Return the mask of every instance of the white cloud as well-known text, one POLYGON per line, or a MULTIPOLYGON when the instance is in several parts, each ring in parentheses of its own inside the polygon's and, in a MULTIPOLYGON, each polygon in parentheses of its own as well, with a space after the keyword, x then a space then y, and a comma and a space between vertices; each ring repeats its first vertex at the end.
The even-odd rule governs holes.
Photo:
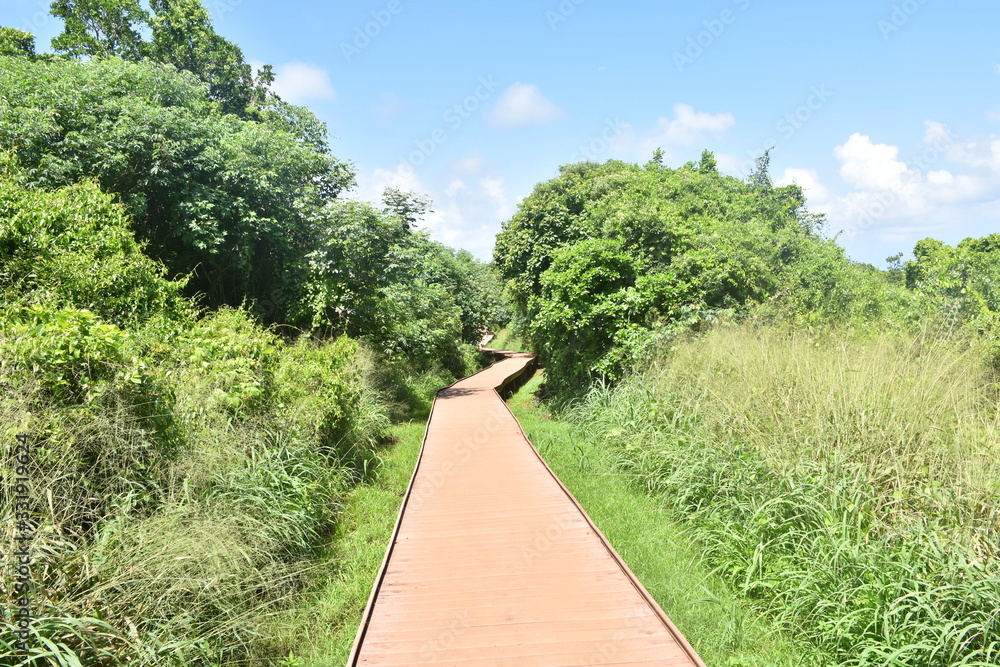
POLYGON ((496 201, 500 203, 506 202, 505 184, 503 178, 491 178, 487 177, 480 180, 480 185, 485 193, 496 201))
POLYGON ((565 111, 547 99, 535 85, 516 82, 506 89, 490 114, 489 119, 494 126, 505 129, 511 129, 553 122, 565 116, 565 111))
POLYGON ((955 180, 954 174, 946 170, 937 170, 935 171, 931 171, 927 173, 927 178, 929 183, 940 186, 953 184, 955 180))
POLYGON ((293 104, 304 104, 310 101, 321 100, 332 101, 336 99, 336 94, 330 82, 328 73, 323 69, 312 64, 297 62, 291 62, 278 66, 275 71, 275 79, 271 89, 286 101, 293 104))
POLYGON ((855 132, 846 143, 834 149, 834 154, 840 162, 840 175, 842 179, 859 190, 872 191, 884 190, 901 186, 904 174, 908 172, 906 164, 898 160, 899 149, 894 146, 873 143, 869 137, 855 132))
POLYGON ((368 173, 361 172, 358 177, 359 183, 356 198, 380 205, 381 194, 386 186, 417 192, 428 196, 433 200, 432 212, 427 215, 423 223, 434 239, 454 248, 464 248, 485 261, 491 257, 495 236, 500 231, 500 223, 510 217, 516 209, 516 203, 507 195, 505 182, 502 178, 485 176, 473 181, 454 175, 440 191, 427 186, 408 164, 402 163, 390 169, 378 168, 368 173))
POLYGON ((827 202, 830 196, 829 191, 820 182, 819 176, 816 170, 790 167, 785 169, 783 176, 775 181, 775 185, 779 187, 795 183, 802 188, 810 205, 818 206, 827 202))
POLYGON ((691 105, 677 103, 674 108, 675 118, 662 117, 658 120, 650 138, 660 142, 667 146, 690 146, 699 145, 707 135, 719 136, 735 125, 735 117, 730 113, 711 114, 706 112, 696 112, 691 105))
POLYGON ((504 179, 497 177, 484 177, 475 182, 453 179, 440 198, 433 195, 439 216, 428 225, 434 238, 450 246, 468 250, 481 259, 488 260, 491 256, 495 236, 500 230, 500 223, 510 217, 517 208, 508 196, 504 179))
POLYGON ((611 144, 612 151, 626 158, 647 161, 657 148, 663 148, 668 165, 676 166, 677 162, 695 157, 688 154, 693 147, 703 148, 707 138, 719 138, 736 124, 733 114, 726 112, 715 114, 697 111, 690 105, 679 103, 674 105, 674 117, 660 117, 652 128, 644 132, 637 132, 633 126, 627 123, 622 124, 625 129, 611 144))
POLYGON ((382 192, 388 187, 399 189, 404 191, 425 192, 426 188, 414 169, 407 163, 400 163, 391 169, 377 168, 367 177, 359 172, 358 178, 359 182, 359 198, 377 203, 381 201, 382 192))
POLYGON ((454 197, 469 191, 468 185, 462 179, 453 179, 444 191, 447 197, 454 197))
POLYGON ((975 227, 1000 220, 1000 138, 994 135, 958 141, 949 127, 939 122, 927 121, 922 139, 909 159, 902 159, 900 147, 872 142, 870 137, 855 132, 844 144, 834 148, 843 187, 838 194, 831 194, 810 170, 788 168, 779 183, 795 180, 807 191, 813 209, 827 214, 831 231, 845 231, 843 240, 849 251, 869 252, 865 244, 882 243, 902 244, 904 248, 922 237, 944 234, 950 243, 972 233, 975 227))

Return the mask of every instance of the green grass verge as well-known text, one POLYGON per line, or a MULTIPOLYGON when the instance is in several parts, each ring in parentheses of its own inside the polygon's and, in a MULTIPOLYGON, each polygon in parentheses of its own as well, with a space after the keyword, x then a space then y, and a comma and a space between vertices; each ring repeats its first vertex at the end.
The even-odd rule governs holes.
POLYGON ((302 603, 285 634, 287 646, 293 647, 285 664, 296 667, 341 667, 345 665, 365 607, 392 533, 401 503, 418 456, 425 429, 425 423, 415 421, 394 426, 391 433, 400 440, 381 454, 382 464, 375 480, 357 485, 347 496, 329 552, 322 566, 328 574, 318 578, 322 583, 302 603))
POLYGON ((544 379, 540 372, 511 399, 510 405, 525 431, 548 464, 577 499, 647 589, 710 666, 762 665, 775 666, 802 664, 803 649, 775 630, 772 624, 737 601, 723 581, 712 573, 698 549, 680 526, 669 518, 660 501, 650 495, 617 469, 609 452, 569 423, 555 419, 535 401, 533 394, 544 379))

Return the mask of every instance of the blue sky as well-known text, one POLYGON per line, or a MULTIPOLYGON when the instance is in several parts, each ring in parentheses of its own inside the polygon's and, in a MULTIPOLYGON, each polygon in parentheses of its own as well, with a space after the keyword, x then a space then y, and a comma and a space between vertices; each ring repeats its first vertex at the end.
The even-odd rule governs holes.
MULTIPOLYGON (((744 177, 754 157, 773 145, 771 175, 779 183, 794 181, 806 188, 812 210, 825 213, 852 258, 882 266, 887 255, 910 251, 916 241, 929 235, 951 243, 1000 230, 1000 4, 992 0, 846 0, 820 3, 735 0, 645 2, 594 0, 475 2, 392 0, 333 1, 205 0, 220 33, 241 45, 249 61, 273 64, 279 73, 276 87, 288 100, 310 106, 331 128, 333 153, 356 164, 359 186, 353 196, 374 200, 387 184, 425 192, 436 204, 426 223, 437 239, 489 259, 495 235, 536 183, 554 177, 559 165, 581 159, 645 161, 661 146, 671 167, 697 158, 704 147, 714 151, 724 172, 744 177)), ((0 23, 35 32, 41 49, 62 28, 59 20, 47 16, 47 0, 3 0, 0 23)))

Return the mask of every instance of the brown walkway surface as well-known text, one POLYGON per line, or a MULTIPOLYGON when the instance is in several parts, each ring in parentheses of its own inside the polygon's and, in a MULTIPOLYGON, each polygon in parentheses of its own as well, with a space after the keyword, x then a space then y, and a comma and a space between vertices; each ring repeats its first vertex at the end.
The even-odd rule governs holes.
POLYGON ((434 404, 421 456, 380 576, 374 589, 348 665, 452 665, 456 666, 517 665, 545 667, 580 665, 703 665, 700 660, 537 454, 494 389, 520 373, 532 362, 532 355, 510 354, 505 360, 440 392, 434 404))

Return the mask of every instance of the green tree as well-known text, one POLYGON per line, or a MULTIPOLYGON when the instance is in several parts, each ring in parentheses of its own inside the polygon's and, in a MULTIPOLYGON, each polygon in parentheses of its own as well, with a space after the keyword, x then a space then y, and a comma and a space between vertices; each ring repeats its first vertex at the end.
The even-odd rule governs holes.
POLYGON ((411 191, 405 191, 391 187, 386 187, 383 192, 384 212, 394 215, 404 222, 406 226, 411 228, 424 218, 427 213, 434 212, 431 208, 433 202, 427 197, 411 191))
POLYGON ((913 251, 915 259, 906 263, 904 273, 907 287, 927 295, 941 311, 965 321, 978 329, 996 331, 996 326, 1000 321, 1000 234, 993 234, 979 239, 967 238, 954 247, 930 238, 919 241, 913 251))
POLYGON ((86 56, 90 57, 117 56, 135 60, 141 58, 143 51, 143 43, 139 32, 149 19, 148 13, 143 9, 137 0, 53 0, 50 13, 64 21, 64 31, 52 40, 52 46, 58 52, 77 57, 86 56))
POLYGON ((769 172, 770 162, 770 152, 774 147, 768 149, 759 157, 755 161, 755 168, 748 177, 748 181, 754 186, 763 190, 770 190, 773 186, 771 177, 769 172))
POLYGON ((135 231, 153 257, 167 265, 171 275, 190 275, 189 291, 204 294, 207 305, 240 305, 245 299, 260 302, 272 320, 283 320, 300 297, 307 270, 305 256, 316 247, 323 207, 353 183, 351 167, 318 148, 325 146, 325 128, 303 109, 293 114, 279 105, 260 123, 222 114, 196 75, 152 62, 130 63, 113 57, 84 62, 65 60, 38 63, 21 57, 0 59, 0 144, 11 148, 11 165, 29 187, 51 189, 95 178, 103 190, 117 196, 133 219, 135 231))
POLYGON ((35 55, 35 37, 30 33, 9 27, 0 27, 0 56, 28 56, 30 57, 35 55))
MULTIPOLYGON (((179 69, 190 71, 209 84, 211 98, 221 103, 224 111, 242 116, 259 95, 261 84, 255 80, 251 66, 246 63, 241 49, 215 32, 210 16, 200 0, 150 0, 154 14, 151 21, 152 41, 148 50, 151 57, 159 62, 172 64, 179 69)), ((264 74, 265 79, 273 80, 273 74, 268 69, 264 74)))
POLYGON ((717 162, 713 152, 706 149, 702 152, 700 161, 698 167, 698 171, 702 173, 717 173, 717 162))

